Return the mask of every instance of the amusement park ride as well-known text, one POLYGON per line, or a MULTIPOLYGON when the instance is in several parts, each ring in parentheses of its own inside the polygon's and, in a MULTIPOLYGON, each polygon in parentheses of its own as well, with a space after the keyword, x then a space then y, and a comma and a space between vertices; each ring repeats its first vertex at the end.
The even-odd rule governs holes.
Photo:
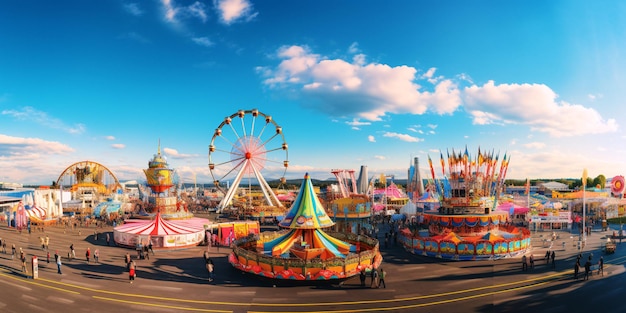
POLYGON ((332 227, 335 223, 326 213, 314 190, 310 178, 307 174, 293 204, 283 220, 278 224, 284 231, 276 232, 265 232, 258 235, 253 235, 237 240, 233 243, 233 251, 229 257, 229 262, 238 270, 279 281, 284 280, 311 281, 340 281, 359 274, 362 270, 377 268, 382 261, 378 240, 366 236, 347 232, 331 233, 322 230, 332 227))
POLYGON ((238 188, 246 182, 248 186, 247 193, 248 198, 245 202, 243 210, 264 210, 271 211, 276 208, 283 213, 286 209, 261 173, 265 169, 279 170, 282 166, 281 184, 285 182, 284 174, 288 166, 288 147, 281 127, 269 116, 255 109, 250 110, 241 110, 225 118, 215 131, 209 146, 209 169, 215 186, 226 194, 216 209, 220 212, 227 208, 233 208, 237 205, 235 200, 239 192, 245 191, 238 188), (252 199, 252 185, 259 187, 262 196, 252 199), (225 181, 229 186, 226 191, 223 185, 225 181))
POLYGON ((530 244, 530 232, 525 228, 508 225, 508 212, 495 210, 499 196, 502 192, 509 161, 505 155, 500 164, 498 154, 479 152, 473 160, 465 148, 465 154, 452 152, 446 161, 441 152, 441 169, 443 177, 437 180, 432 162, 429 156, 430 173, 432 178, 431 183, 441 200, 441 205, 437 211, 425 211, 423 215, 424 223, 428 224, 428 233, 405 228, 400 231, 400 238, 406 249, 413 253, 423 255, 456 260, 470 260, 503 258, 525 253, 530 244))
MULTIPOLYGON (((62 188, 68 188, 71 193, 71 198, 76 201, 81 202, 81 206, 74 209, 75 211, 95 206, 99 202, 123 190, 122 186, 114 174, 105 166, 96 162, 90 161, 81 161, 73 164, 67 167, 57 179, 56 185, 62 188)), ((72 207, 65 207, 65 211, 72 210, 72 207)))

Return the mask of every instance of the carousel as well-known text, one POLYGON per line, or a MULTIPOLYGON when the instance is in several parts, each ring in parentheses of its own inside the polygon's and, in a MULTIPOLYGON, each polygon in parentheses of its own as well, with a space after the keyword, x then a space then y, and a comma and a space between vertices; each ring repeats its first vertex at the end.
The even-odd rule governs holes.
POLYGON ((263 277, 278 281, 285 280, 310 281, 334 281, 347 279, 358 274, 363 270, 367 270, 378 267, 382 261, 378 240, 366 236, 349 233, 333 233, 322 230, 331 227, 335 224, 327 214, 314 191, 310 178, 307 173, 301 188, 288 213, 278 225, 284 229, 278 232, 266 232, 256 235, 251 235, 235 241, 233 245, 233 250, 229 257, 229 261, 236 269, 263 277))
MULTIPOLYGON (((530 248, 530 232, 527 228, 514 226, 509 212, 497 210, 497 200, 503 188, 504 180, 508 166, 507 154, 498 164, 498 157, 490 153, 481 153, 480 148, 475 159, 471 158, 466 149, 464 154, 452 152, 447 165, 441 154, 441 169, 444 177, 440 179, 433 179, 427 190, 440 196, 441 204, 435 211, 423 211, 423 223, 428 229, 412 229, 408 226, 400 230, 399 239, 409 252, 420 255, 455 260, 473 260, 505 258, 523 254, 530 248)), ((436 177, 432 162, 429 156, 431 176, 436 177)))

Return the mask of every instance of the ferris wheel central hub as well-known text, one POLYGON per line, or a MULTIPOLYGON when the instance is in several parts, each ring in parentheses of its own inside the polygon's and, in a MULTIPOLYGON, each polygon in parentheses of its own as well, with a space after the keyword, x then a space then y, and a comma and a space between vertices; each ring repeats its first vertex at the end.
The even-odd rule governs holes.
POLYGON ((250 152, 246 152, 245 154, 245 158, 247 159, 251 159, 252 155, 250 152))

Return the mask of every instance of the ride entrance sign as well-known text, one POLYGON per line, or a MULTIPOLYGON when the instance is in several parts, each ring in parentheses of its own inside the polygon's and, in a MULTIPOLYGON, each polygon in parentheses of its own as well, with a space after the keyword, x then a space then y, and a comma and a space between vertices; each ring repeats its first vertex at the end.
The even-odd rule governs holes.
POLYGON ((38 277, 38 260, 36 256, 32 256, 32 276, 33 279, 37 279, 38 277))

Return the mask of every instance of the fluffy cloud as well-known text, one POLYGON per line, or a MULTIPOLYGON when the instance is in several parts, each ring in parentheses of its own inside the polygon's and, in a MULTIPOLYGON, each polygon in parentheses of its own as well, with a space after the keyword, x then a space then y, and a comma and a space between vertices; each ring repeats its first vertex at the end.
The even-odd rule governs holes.
MULTIPOLYGON (((293 45, 280 47, 275 55, 280 62, 274 67, 259 68, 258 73, 264 77, 264 84, 275 89, 282 89, 293 95, 300 95, 303 105, 334 117, 340 117, 378 121, 391 114, 405 114, 422 115, 428 113, 441 115, 452 114, 461 108, 469 114, 474 124, 481 125, 495 124, 500 125, 527 125, 531 130, 549 134, 553 137, 573 136, 587 134, 599 134, 618 131, 617 120, 603 118, 595 109, 558 100, 557 94, 545 84, 496 84, 490 81, 481 86, 473 84, 468 75, 459 75, 454 80, 437 75, 434 67, 424 71, 405 65, 394 66, 366 61, 365 54, 354 55, 351 61, 327 57, 314 53, 306 46, 293 45), (462 88, 458 85, 462 83, 469 86, 462 88)), ((357 44, 353 43, 347 51, 358 52, 357 44)))
POLYGON ((16 137, 0 134, 0 157, 4 157, 29 154, 33 153, 44 154, 64 154, 73 152, 75 150, 66 145, 59 142, 47 141, 37 138, 30 138, 16 137))
POLYGON ((220 16, 220 20, 225 24, 230 24, 241 20, 250 21, 259 14, 253 11, 253 6, 249 1, 245 0, 215 0, 214 5, 220 16))
POLYGON ((168 148, 164 148, 163 151, 166 155, 171 157, 175 159, 180 159, 195 158, 200 157, 196 154, 183 154, 179 153, 176 149, 168 148))
POLYGON ((474 124, 520 124, 529 125, 533 130, 547 133, 554 137, 574 136, 585 134, 597 134, 617 131, 618 125, 615 119, 603 119, 596 110, 563 101, 557 101, 558 95, 547 86, 542 84, 504 84, 496 85, 492 80, 481 86, 471 86, 464 89, 465 110, 471 114, 474 124))
POLYGON ((116 143, 118 144, 112 144, 111 147, 115 149, 124 149, 125 147, 125 145, 120 143, 116 143))
MULTIPOLYGON (((278 50, 277 55, 281 62, 276 68, 264 68, 258 71, 265 76, 264 83, 274 88, 300 88, 301 92, 318 100, 314 103, 307 104, 323 112, 333 116, 350 115, 372 121, 380 121, 387 113, 400 114, 424 114, 428 109, 442 115, 453 113, 461 103, 459 90, 454 82, 448 79, 439 79, 434 86, 426 80, 422 81, 430 86, 430 91, 418 84, 417 69, 407 66, 392 66, 376 63, 366 63, 364 55, 356 55, 351 62, 338 59, 329 59, 313 53, 305 46, 284 46, 278 50)), ((434 74, 434 70, 427 74, 430 78, 434 74)))
POLYGON ((386 132, 383 134, 383 138, 384 137, 396 138, 402 141, 409 142, 417 142, 424 141, 421 139, 407 134, 403 134, 392 132, 386 132))

